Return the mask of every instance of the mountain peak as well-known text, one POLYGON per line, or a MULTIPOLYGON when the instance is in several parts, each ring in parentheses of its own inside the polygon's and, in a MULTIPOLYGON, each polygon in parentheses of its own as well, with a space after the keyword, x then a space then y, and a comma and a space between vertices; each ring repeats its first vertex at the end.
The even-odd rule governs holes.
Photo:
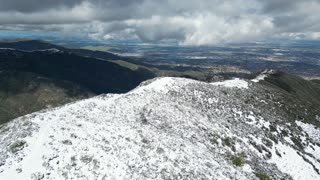
POLYGON ((302 122, 297 123, 288 121, 278 112, 273 109, 276 105, 273 99, 265 99, 270 93, 259 84, 250 82, 248 88, 229 87, 180 78, 167 78, 154 79, 143 83, 135 89, 125 94, 107 94, 84 100, 61 107, 36 113, 22 117, 2 126, 0 130, 0 179, 19 179, 23 178, 40 179, 74 179, 208 179, 254 179, 261 176, 277 179, 287 179, 291 177, 295 179, 315 179, 320 178, 319 171, 320 167, 319 158, 320 146, 316 145, 319 141, 316 135, 319 131, 313 125, 302 122))

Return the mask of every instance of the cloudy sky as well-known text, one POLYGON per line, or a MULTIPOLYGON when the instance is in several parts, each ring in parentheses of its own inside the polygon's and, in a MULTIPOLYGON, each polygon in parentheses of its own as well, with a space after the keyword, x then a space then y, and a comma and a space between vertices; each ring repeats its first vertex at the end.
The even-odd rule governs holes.
POLYGON ((51 32, 61 32, 65 34, 77 34, 100 40, 112 38, 115 39, 128 39, 137 38, 144 41, 176 40, 182 45, 214 45, 224 43, 258 41, 264 39, 278 38, 297 39, 320 40, 320 0, 0 0, 0 31, 28 31, 51 32))

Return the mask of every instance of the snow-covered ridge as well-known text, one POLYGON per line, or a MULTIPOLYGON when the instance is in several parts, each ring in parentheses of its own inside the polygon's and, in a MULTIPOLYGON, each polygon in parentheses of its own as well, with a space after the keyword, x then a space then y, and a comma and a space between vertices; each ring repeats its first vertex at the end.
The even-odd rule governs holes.
POLYGON ((55 53, 59 53, 64 52, 60 50, 55 48, 44 49, 34 50, 23 50, 11 48, 0 48, 0 50, 5 50, 14 51, 29 52, 48 52, 55 53))
MULTIPOLYGON (((263 90, 259 88, 259 84, 251 83, 249 88, 244 90, 238 86, 224 86, 227 82, 217 85, 181 78, 157 78, 143 83, 135 89, 125 94, 113 94, 103 95, 19 118, 7 124, 0 128, 0 179, 218 179, 258 179, 256 174, 263 173, 273 179, 319 179, 320 164, 316 151, 311 151, 320 147, 312 144, 303 131, 299 134, 290 130, 296 130, 293 124, 284 124, 281 116, 277 115, 268 104, 272 104, 272 100, 264 99, 264 95, 259 96, 263 90), (297 148, 291 140, 291 134, 299 136, 305 149, 310 149, 308 155, 302 150, 297 148), (255 96, 250 105, 246 102, 247 97, 255 96), (240 166, 235 165, 234 158, 242 160, 240 166), (286 138, 281 134, 283 130, 288 130, 286 138), (292 158, 298 159, 294 164, 292 158), (264 100, 261 104, 253 105, 264 100)), ((231 84, 238 82, 245 83, 241 80, 233 80, 231 84)))
POLYGON ((276 70, 269 69, 271 70, 266 69, 268 70, 265 70, 259 74, 256 78, 255 78, 250 81, 257 83, 263 80, 269 76, 270 75, 276 72, 274 71, 276 70))
POLYGON ((0 48, 0 50, 15 50, 17 49, 9 48, 0 48))
POLYGON ((44 49, 38 50, 28 51, 31 52, 52 52, 57 53, 62 52, 64 52, 60 50, 55 48, 51 48, 49 49, 44 49))
POLYGON ((217 86, 222 86, 231 88, 235 88, 233 87, 248 89, 249 87, 249 85, 247 81, 237 78, 235 78, 235 79, 223 81, 224 82, 215 82, 210 84, 217 86))

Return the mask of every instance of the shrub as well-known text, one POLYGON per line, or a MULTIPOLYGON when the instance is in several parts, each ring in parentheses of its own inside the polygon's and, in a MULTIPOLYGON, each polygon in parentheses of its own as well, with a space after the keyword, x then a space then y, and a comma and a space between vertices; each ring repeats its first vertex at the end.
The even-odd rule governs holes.
POLYGON ((210 140, 211 144, 219 144, 217 140, 218 139, 212 138, 210 140))
POLYGON ((271 132, 276 132, 277 130, 276 126, 272 124, 271 125, 270 123, 269 128, 271 132))
POLYGON ((229 137, 227 137, 223 139, 223 144, 224 144, 230 147, 231 146, 233 145, 232 139, 229 137))
POLYGON ((244 161, 243 157, 238 155, 235 155, 231 157, 231 160, 234 165, 239 166, 243 166, 244 165, 244 161))
POLYGON ((286 130, 282 130, 281 132, 281 136, 282 135, 285 137, 289 136, 288 135, 288 131, 286 130))
POLYGON ((263 172, 256 172, 255 175, 261 180, 271 180, 271 179, 269 175, 263 172))

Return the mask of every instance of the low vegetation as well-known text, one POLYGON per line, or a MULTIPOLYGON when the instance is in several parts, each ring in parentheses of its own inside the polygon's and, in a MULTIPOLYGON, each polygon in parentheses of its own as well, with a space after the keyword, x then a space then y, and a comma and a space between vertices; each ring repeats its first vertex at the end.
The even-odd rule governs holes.
POLYGON ((233 155, 231 158, 232 163, 236 166, 243 166, 245 162, 244 158, 240 155, 233 155))
POLYGON ((233 145, 234 143, 232 139, 233 138, 227 137, 223 139, 222 140, 224 145, 229 146, 229 147, 233 145))
POLYGON ((81 99, 91 97, 93 94, 86 90, 70 82, 68 82, 44 78, 33 73, 27 72, 17 72, 9 71, 0 73, 0 102, 1 100, 0 109, 0 124, 5 123, 12 119, 41 110, 47 108, 54 107, 58 106, 81 99))
POLYGON ((271 180, 270 176, 264 172, 256 172, 255 174, 259 179, 260 180, 271 180))
MULTIPOLYGON (((319 84, 314 81, 309 81, 302 78, 298 76, 279 71, 277 71, 273 74, 272 74, 261 83, 272 88, 277 94, 278 99, 273 99, 273 101, 277 101, 281 103, 286 105, 284 106, 279 106, 280 110, 284 112, 287 120, 290 121, 300 120, 309 123, 313 124, 316 126, 320 127, 320 121, 317 121, 315 117, 319 114, 320 100, 320 88, 319 84)), ((281 132, 283 136, 289 135, 285 132, 281 132)))

